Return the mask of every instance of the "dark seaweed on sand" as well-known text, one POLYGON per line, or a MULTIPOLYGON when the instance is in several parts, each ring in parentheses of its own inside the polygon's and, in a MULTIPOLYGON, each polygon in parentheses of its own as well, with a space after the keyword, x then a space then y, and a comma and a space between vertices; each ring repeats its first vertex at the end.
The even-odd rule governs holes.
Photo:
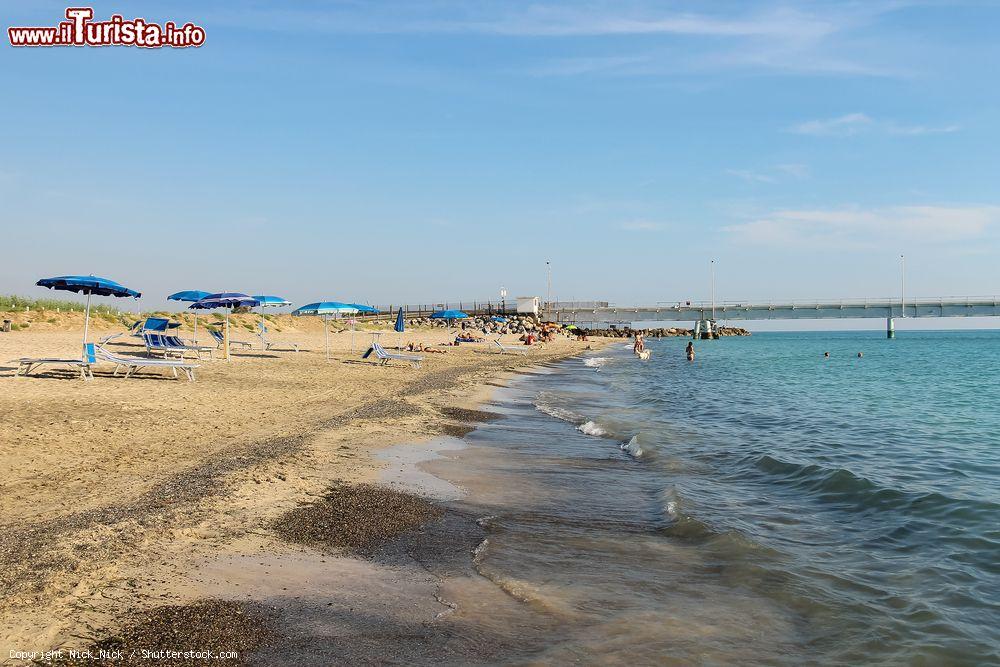
POLYGON ((367 556, 374 555, 381 545, 442 515, 442 509, 426 499, 374 484, 338 485, 331 486, 322 499, 297 508, 285 514, 272 525, 274 529, 283 539, 311 546, 346 551, 350 553, 367 556))
POLYGON ((213 664, 218 661, 194 656, 163 657, 152 659, 142 651, 236 652, 236 657, 224 660, 225 664, 242 665, 250 657, 249 652, 260 647, 274 634, 276 614, 258 603, 208 600, 192 604, 159 607, 140 615, 125 625, 114 635, 101 639, 85 649, 92 657, 71 658, 65 651, 62 658, 49 662, 35 662, 48 665, 141 664, 175 665, 213 664), (120 652, 122 659, 98 660, 99 651, 120 652))

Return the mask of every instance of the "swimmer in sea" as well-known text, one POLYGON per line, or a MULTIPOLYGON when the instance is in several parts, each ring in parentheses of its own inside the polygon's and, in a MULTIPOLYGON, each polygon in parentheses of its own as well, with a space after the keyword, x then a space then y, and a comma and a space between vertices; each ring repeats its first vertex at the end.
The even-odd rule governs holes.
POLYGON ((695 358, 695 351, 693 346, 693 342, 689 341, 686 348, 686 357, 688 361, 693 361, 695 358))
POLYGON ((634 345, 633 351, 637 355, 644 350, 644 346, 641 332, 635 332, 634 345))
POLYGON ((830 354, 827 350, 827 352, 824 352, 824 358, 830 358, 830 354))

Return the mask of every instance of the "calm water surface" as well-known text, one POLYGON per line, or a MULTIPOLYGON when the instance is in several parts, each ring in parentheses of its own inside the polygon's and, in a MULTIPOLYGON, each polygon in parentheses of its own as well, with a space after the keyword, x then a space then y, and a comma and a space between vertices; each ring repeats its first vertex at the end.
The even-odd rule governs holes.
POLYGON ((564 630, 538 658, 541 662, 598 661, 610 664, 790 664, 969 665, 1000 664, 1000 332, 903 332, 892 342, 878 332, 809 333, 698 341, 696 362, 683 358, 684 339, 651 340, 652 359, 641 363, 622 345, 560 364, 501 393, 497 405, 509 418, 480 428, 468 438, 473 446, 459 461, 472 500, 477 500, 476 470, 492 514, 483 521, 490 537, 477 556, 477 569, 514 597, 560 620, 564 630))

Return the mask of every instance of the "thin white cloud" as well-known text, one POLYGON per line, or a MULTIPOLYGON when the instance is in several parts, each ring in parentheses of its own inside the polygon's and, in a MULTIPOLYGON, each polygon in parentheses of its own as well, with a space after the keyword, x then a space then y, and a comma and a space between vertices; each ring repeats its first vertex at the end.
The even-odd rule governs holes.
POLYGON ((727 169, 726 173, 734 176, 745 182, 752 183, 775 183, 776 179, 772 176, 762 173, 750 170, 740 169, 727 169))
POLYGON ((864 113, 856 112, 828 119, 811 120, 794 125, 789 129, 792 133, 819 136, 850 136, 858 133, 871 126, 874 121, 864 113))
POLYGON ((683 44, 683 54, 660 48, 677 43, 664 39, 647 51, 619 54, 574 53, 527 69, 531 74, 554 76, 588 75, 592 73, 625 76, 660 76, 673 73, 695 74, 718 70, 778 71, 793 74, 899 76, 898 67, 879 62, 885 51, 876 44, 867 49, 845 48, 838 39, 901 7, 901 0, 870 0, 864 3, 813 3, 794 8, 763 2, 749 2, 720 8, 709 3, 691 2, 662 3, 649 0, 582 0, 570 3, 509 0, 505 2, 387 0, 380 3, 343 2, 309 7, 281 5, 275 7, 243 6, 238 10, 201 11, 206 22, 263 30, 311 33, 354 34, 478 35, 533 39, 615 38, 652 36, 702 38, 698 44, 683 44))
POLYGON ((811 172, 807 165, 799 163, 786 163, 776 165, 775 169, 796 179, 803 180, 809 178, 811 172))
POLYGON ((441 2, 416 2, 408 1, 376 4, 348 3, 327 6, 321 9, 282 6, 278 8, 243 7, 237 12, 224 12, 208 15, 214 22, 268 29, 381 34, 406 33, 445 34, 488 34, 530 37, 582 37, 628 35, 697 35, 715 37, 750 37, 790 39, 817 39, 841 29, 843 17, 787 9, 712 13, 704 11, 703 5, 692 5, 702 11, 666 10, 658 4, 645 2, 616 3, 584 2, 570 4, 510 2, 495 3, 441 2))
POLYGON ((664 230, 667 226, 666 224, 662 223, 645 220, 635 220, 622 223, 620 226, 621 229, 626 231, 643 232, 652 232, 664 230))
POLYGON ((819 119, 807 121, 792 126, 787 130, 792 133, 815 136, 827 136, 846 137, 868 132, 879 132, 892 135, 913 136, 958 132, 961 128, 959 125, 953 124, 942 126, 912 125, 901 124, 891 120, 877 120, 861 112, 855 112, 827 119, 819 119))
POLYGON ((934 206, 930 205, 865 208, 781 210, 724 228, 736 241, 774 246, 811 247, 847 247, 852 248, 882 246, 887 243, 928 244, 979 242, 1000 228, 1000 205, 934 206))
POLYGON ((900 125, 893 123, 889 123, 885 125, 887 130, 890 134, 912 136, 931 134, 945 134, 959 131, 961 127, 955 124, 936 127, 920 125, 900 125))
POLYGON ((764 170, 736 169, 726 169, 726 173, 735 177, 747 183, 757 183, 772 184, 790 178, 797 180, 803 180, 809 177, 810 171, 807 165, 796 163, 784 163, 775 165, 771 168, 764 170))

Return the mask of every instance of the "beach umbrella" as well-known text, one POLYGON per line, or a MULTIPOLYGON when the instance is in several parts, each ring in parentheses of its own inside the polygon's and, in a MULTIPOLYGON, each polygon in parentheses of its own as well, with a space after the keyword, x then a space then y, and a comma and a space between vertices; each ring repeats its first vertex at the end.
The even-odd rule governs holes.
POLYGON ((338 316, 348 314, 356 314, 358 310, 355 305, 332 301, 326 302, 316 302, 305 305, 296 309, 292 313, 293 316, 319 316, 324 318, 324 327, 326 351, 326 356, 329 360, 329 334, 328 321, 331 316, 338 316))
POLYGON ((141 293, 125 287, 114 281, 90 275, 91 276, 61 276, 50 278, 44 278, 37 281, 36 285, 56 290, 69 291, 87 294, 84 334, 83 335, 83 351, 85 354, 85 348, 89 331, 89 318, 91 302, 91 297, 96 294, 100 296, 131 297, 137 299, 141 297, 141 293))
POLYGON ((361 304, 353 303, 345 304, 356 309, 360 313, 377 313, 380 311, 378 309, 373 307, 361 304))
POLYGON ((229 340, 230 328, 229 317, 233 308, 240 307, 256 307, 261 303, 253 297, 240 293, 213 293, 191 304, 189 308, 198 310, 204 309, 226 308, 224 337, 225 359, 230 360, 229 340))
MULTIPOLYGON (((405 330, 405 326, 403 306, 398 309, 396 320, 395 321, 394 330, 399 333, 402 334, 405 330)), ((403 338, 401 334, 399 349, 403 348, 402 347, 402 340, 403 338)))
POLYGON ((444 310, 433 313, 430 317, 436 319, 446 319, 451 320, 468 318, 469 315, 459 310, 444 310))
POLYGON ((270 295, 255 295, 252 297, 260 302, 261 312, 261 332, 262 350, 266 350, 266 328, 264 314, 264 307, 281 307, 291 305, 291 302, 282 297, 270 295))
POLYGON ((500 316, 494 316, 490 319, 494 322, 501 323, 505 323, 509 322, 508 318, 500 316))
MULTIPOLYGON (((206 291, 192 290, 186 290, 177 292, 168 296, 167 300, 186 302, 196 302, 212 294, 206 291)), ((194 343, 197 344, 197 336, 198 314, 196 311, 194 317, 194 343)))
POLYGON ((459 310, 450 309, 435 312, 430 317, 433 319, 448 319, 449 325, 453 324, 454 320, 468 318, 469 315, 459 310))

